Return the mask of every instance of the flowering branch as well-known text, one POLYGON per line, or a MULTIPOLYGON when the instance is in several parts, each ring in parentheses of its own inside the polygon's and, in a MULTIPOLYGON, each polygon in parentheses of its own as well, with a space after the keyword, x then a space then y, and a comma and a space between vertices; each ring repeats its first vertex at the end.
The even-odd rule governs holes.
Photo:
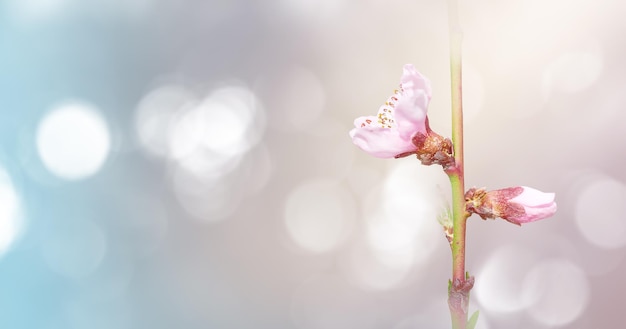
POLYGON ((427 110, 432 95, 430 81, 410 64, 404 66, 400 85, 380 108, 376 116, 365 116, 357 118, 354 122, 355 127, 349 133, 353 143, 370 155, 381 158, 401 158, 413 155, 424 165, 441 165, 444 172, 449 176, 452 192, 452 221, 447 217, 442 222, 445 234, 450 244, 452 253, 452 278, 449 282, 448 291, 448 301, 453 329, 473 329, 476 323, 478 314, 473 314, 468 323, 469 293, 475 281, 465 270, 466 222, 470 215, 477 214, 483 219, 501 218, 513 224, 520 225, 549 217, 557 211, 553 193, 545 193, 529 187, 519 186, 489 191, 484 189, 470 188, 466 193, 464 182, 463 124, 462 97, 462 71, 461 50, 462 36, 458 16, 457 0, 448 0, 449 8, 450 38, 450 58, 452 113, 452 140, 440 135, 430 129, 427 110))

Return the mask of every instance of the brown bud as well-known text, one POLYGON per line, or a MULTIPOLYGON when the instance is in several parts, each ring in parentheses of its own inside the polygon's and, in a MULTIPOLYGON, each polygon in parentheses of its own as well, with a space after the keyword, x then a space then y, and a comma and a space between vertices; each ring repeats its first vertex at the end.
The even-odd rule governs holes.
POLYGON ((453 154, 453 148, 451 140, 447 138, 445 138, 431 130, 427 125, 427 134, 419 133, 415 134, 412 140, 413 144, 417 147, 415 153, 418 159, 425 165, 437 164, 442 165, 443 169, 446 170, 454 166, 455 162, 453 154))

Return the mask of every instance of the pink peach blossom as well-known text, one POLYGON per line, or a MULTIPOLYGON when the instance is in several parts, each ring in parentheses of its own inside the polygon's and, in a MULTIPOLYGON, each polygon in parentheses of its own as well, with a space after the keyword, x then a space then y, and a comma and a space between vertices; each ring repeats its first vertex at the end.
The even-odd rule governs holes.
POLYGON ((379 110, 377 116, 358 117, 354 122, 355 126, 349 133, 355 145, 371 155, 380 158, 390 158, 415 151, 416 147, 413 143, 413 138, 417 132, 427 134, 427 110, 431 95, 430 81, 418 72, 412 64, 406 64, 403 68, 403 73, 401 80, 400 89, 395 92, 379 110))
POLYGON ((552 216, 557 210, 554 193, 545 193, 530 187, 522 186, 514 187, 486 192, 488 201, 492 205, 494 215, 502 218, 510 222, 518 225, 543 219, 552 216))

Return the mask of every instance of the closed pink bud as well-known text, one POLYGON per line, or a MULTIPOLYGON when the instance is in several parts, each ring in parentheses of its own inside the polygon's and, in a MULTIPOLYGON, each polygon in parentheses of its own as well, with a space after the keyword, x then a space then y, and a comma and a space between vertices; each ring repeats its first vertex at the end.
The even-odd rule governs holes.
POLYGON ((545 193, 529 187, 521 186, 489 191, 473 188, 468 190, 465 196, 466 200, 466 208, 469 213, 476 213, 484 219, 500 217, 514 224, 518 225, 543 219, 552 216, 557 210, 554 193, 545 193))

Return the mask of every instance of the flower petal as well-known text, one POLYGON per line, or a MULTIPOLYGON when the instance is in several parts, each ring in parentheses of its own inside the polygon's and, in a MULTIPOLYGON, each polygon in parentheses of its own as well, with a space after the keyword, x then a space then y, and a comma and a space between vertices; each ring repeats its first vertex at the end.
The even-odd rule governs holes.
POLYGON ((376 123, 377 121, 377 117, 373 116, 362 116, 354 120, 354 124, 356 128, 363 128, 367 126, 369 126, 376 123))
POLYGON ((546 218, 554 215, 557 210, 557 205, 555 202, 551 202, 542 206, 534 207, 530 207, 524 206, 525 214, 517 218, 516 217, 516 221, 521 224, 530 222, 546 218))
POLYGON ((537 206, 548 205, 554 202, 555 194, 553 193, 547 193, 525 186, 520 186, 523 188, 523 192, 509 200, 512 202, 518 203, 527 206, 537 206))
POLYGON ((402 95, 395 107, 395 120, 397 124, 397 128, 400 132, 403 138, 410 138, 416 132, 426 133, 425 123, 429 102, 431 98, 431 90, 430 81, 424 76, 419 73, 412 64, 406 64, 403 68, 403 74, 401 80, 402 95))
POLYGON ((427 105, 431 98, 432 92, 431 85, 429 79, 416 70, 413 64, 406 64, 403 68, 403 74, 401 78, 401 88, 410 95, 414 93, 421 92, 424 94, 426 103, 423 105, 427 105))
MULTIPOLYGON (((396 155, 408 152, 414 151, 415 147, 410 140, 402 139, 397 130, 393 129, 372 126, 360 127, 360 124, 359 127, 352 129, 350 133, 353 143, 364 151, 373 156, 380 158, 394 158, 396 155)), ((358 119, 354 121, 356 125, 358 119)))
POLYGON ((426 123, 425 125, 427 108, 425 107, 420 107, 419 100, 413 97, 403 96, 396 105, 395 110, 395 116, 396 128, 403 139, 411 139, 414 134, 418 132, 426 134, 426 123))

